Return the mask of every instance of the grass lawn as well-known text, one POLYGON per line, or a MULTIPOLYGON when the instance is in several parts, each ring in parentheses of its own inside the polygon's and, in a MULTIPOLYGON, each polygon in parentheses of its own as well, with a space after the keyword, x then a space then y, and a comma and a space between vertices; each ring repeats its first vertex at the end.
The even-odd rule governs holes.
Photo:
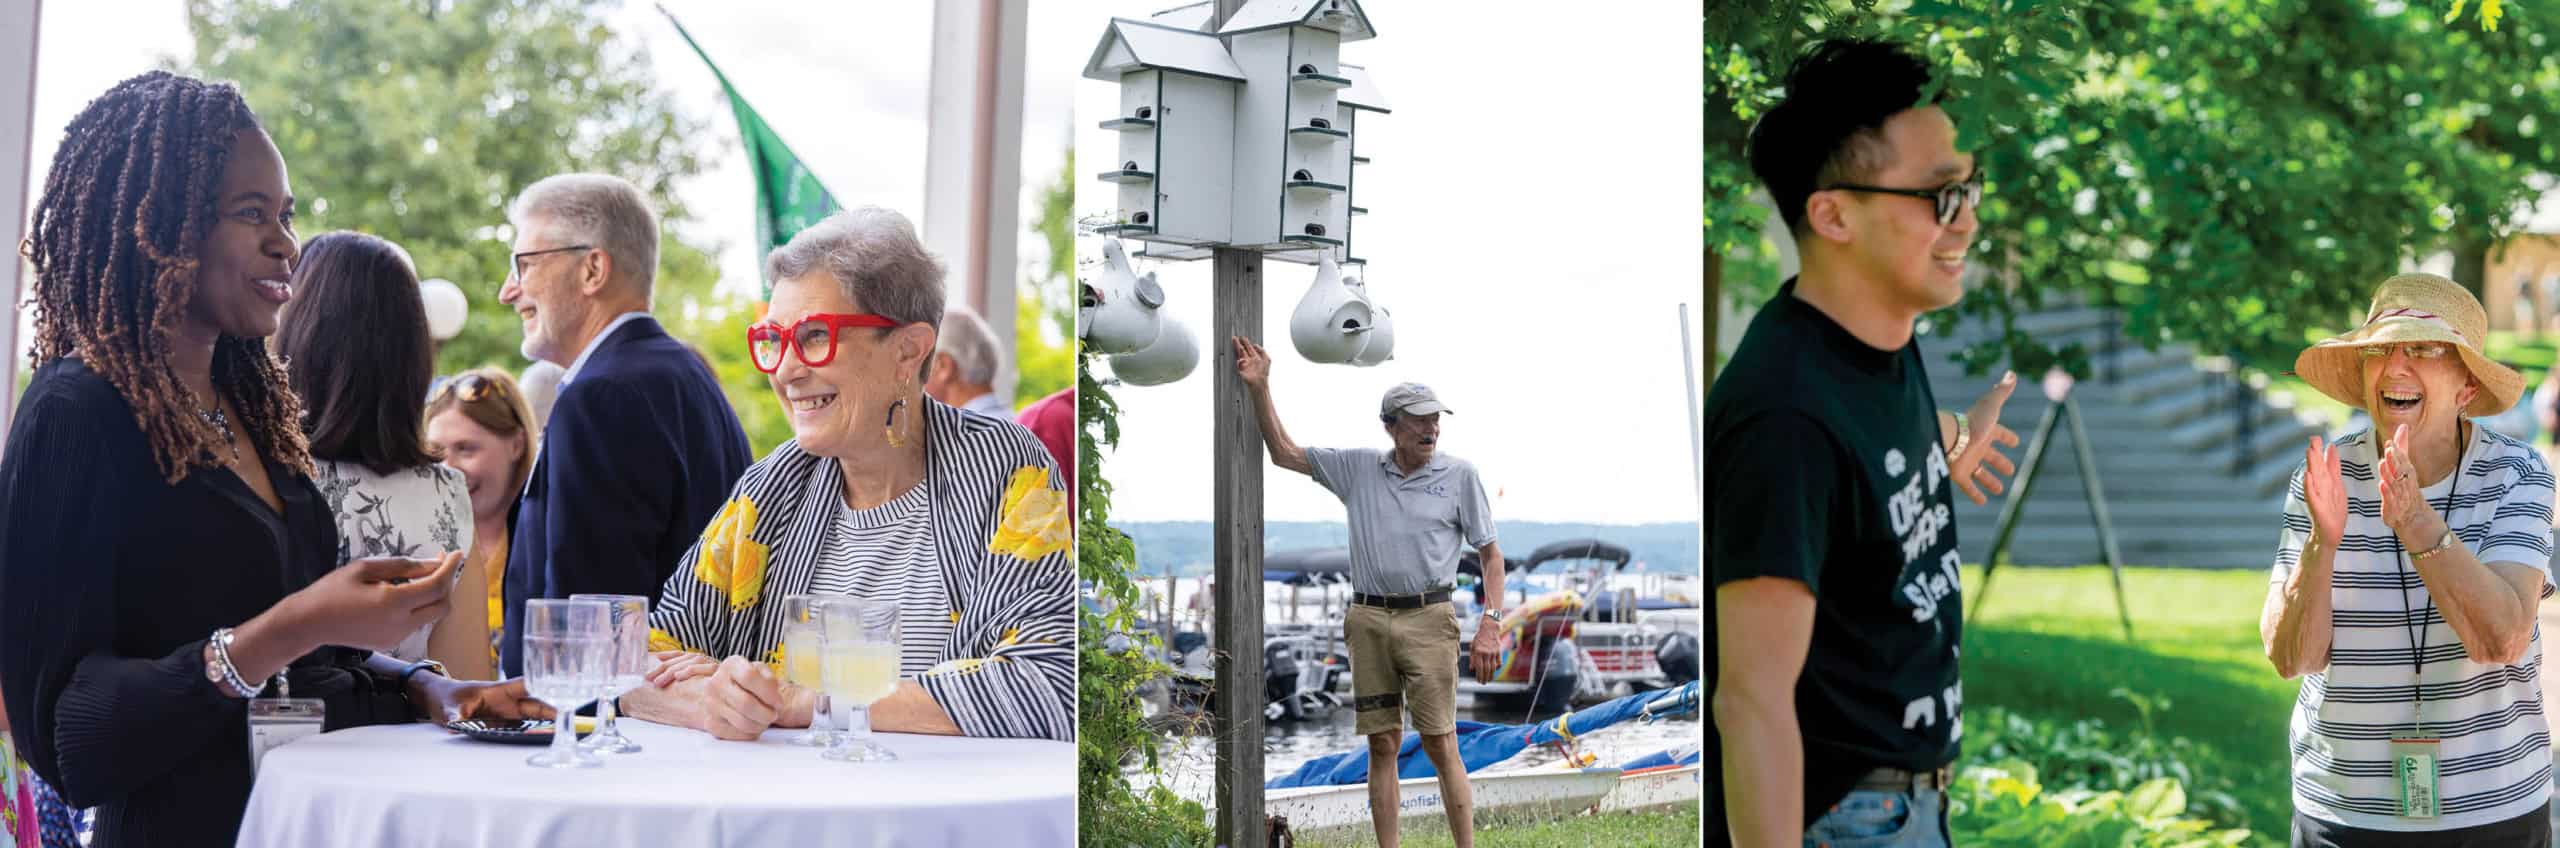
MULTIPOLYGON (((1524 848, 1595 848, 1599 846, 1672 846, 1696 844, 1702 823, 1701 810, 1695 807, 1677 811, 1595 814, 1565 820, 1516 825, 1480 826, 1475 833, 1477 844, 1524 848)), ((1404 826, 1399 833, 1400 844, 1412 848, 1445 848, 1454 844, 1446 828, 1435 818, 1427 827, 1404 826)), ((1301 840, 1304 848, 1349 848, 1376 845, 1374 837, 1366 832, 1333 841, 1301 840)))
POLYGON ((1966 707, 1998 706, 2032 718, 2065 721, 2094 717, 2121 734, 2139 733, 2143 719, 2134 704, 2108 694, 2117 687, 2170 702, 2151 716, 2153 733, 2189 739, 2209 750, 2210 758, 2193 766, 2229 775, 2254 832, 2282 842, 2290 819, 2287 742, 2289 711, 2299 684, 2279 678, 2261 654, 2256 623, 2268 584, 2265 572, 2127 568, 2124 578, 2137 641, 2125 642, 2108 573, 2104 567, 2048 568, 2004 566, 1986 588, 1980 568, 1968 567, 1965 578, 1968 600, 1962 663, 1966 707), (1987 598, 1988 606, 1975 610, 1974 598, 1987 598))

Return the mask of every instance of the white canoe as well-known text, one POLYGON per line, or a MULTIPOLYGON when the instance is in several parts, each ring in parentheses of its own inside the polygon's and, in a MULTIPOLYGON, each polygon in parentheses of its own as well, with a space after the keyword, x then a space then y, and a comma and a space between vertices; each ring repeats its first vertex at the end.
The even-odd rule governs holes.
POLYGON ((1626 772, 1621 775, 1617 788, 1604 799, 1598 809, 1603 812, 1648 809, 1663 807, 1696 807, 1703 795, 1703 773, 1699 765, 1672 766, 1667 765, 1626 772))
MULTIPOLYGON (((1567 817, 1592 809, 1619 787, 1621 770, 1615 768, 1535 769, 1469 775, 1477 821, 1493 819, 1526 820, 1567 817)), ((1371 821, 1366 784, 1269 790, 1265 798, 1266 814, 1286 817, 1292 831, 1300 833, 1347 827, 1369 828, 1371 821)), ((1446 815, 1440 789, 1435 776, 1400 781, 1400 819, 1446 815)))

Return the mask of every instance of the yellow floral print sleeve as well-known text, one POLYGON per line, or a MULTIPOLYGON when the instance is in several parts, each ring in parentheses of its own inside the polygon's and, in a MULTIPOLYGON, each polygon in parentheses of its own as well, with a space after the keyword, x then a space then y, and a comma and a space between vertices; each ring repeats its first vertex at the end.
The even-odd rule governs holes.
POLYGON ((1035 466, 1023 466, 1013 473, 1004 494, 998 528, 989 544, 990 551, 1029 561, 1066 549, 1072 537, 1072 526, 1064 495, 1048 485, 1049 471, 1035 466))
POLYGON ((757 522, 757 507, 752 499, 742 496, 726 503, 705 531, 694 574, 698 580, 724 594, 730 611, 739 611, 754 606, 764 585, 769 548, 751 537, 757 522))

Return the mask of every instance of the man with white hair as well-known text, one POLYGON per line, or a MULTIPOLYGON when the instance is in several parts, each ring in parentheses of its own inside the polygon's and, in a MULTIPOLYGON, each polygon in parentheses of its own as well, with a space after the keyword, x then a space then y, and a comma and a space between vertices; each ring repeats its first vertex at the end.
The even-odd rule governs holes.
POLYGON ((667 579, 752 460, 742 429, 716 379, 700 359, 649 315, 658 251, 658 218, 641 192, 628 181, 606 175, 570 174, 546 178, 525 189, 508 210, 515 237, 509 275, 498 296, 523 318, 525 356, 565 368, 544 430, 538 456, 511 523, 500 654, 506 675, 522 674, 523 614, 526 600, 596 592, 658 598, 667 579))
POLYGON ((999 344, 989 326, 971 310, 954 307, 945 311, 940 335, 928 376, 923 387, 926 393, 945 404, 968 411, 1000 418, 1011 418, 1012 411, 1004 399, 993 389, 1001 362, 999 344))

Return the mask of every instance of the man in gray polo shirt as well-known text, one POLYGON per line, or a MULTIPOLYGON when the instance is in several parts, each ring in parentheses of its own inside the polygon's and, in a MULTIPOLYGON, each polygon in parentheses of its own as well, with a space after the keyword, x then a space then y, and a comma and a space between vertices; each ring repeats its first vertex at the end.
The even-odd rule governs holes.
POLYGON ((1232 339, 1239 375, 1254 395, 1264 442, 1274 465, 1308 475, 1339 497, 1347 507, 1353 604, 1345 612, 1345 637, 1351 656, 1358 732, 1369 739, 1369 801, 1379 846, 1397 845, 1398 778, 1396 765, 1403 732, 1402 709, 1409 709, 1423 750, 1433 763, 1456 847, 1472 848, 1472 796, 1453 732, 1459 625, 1449 598, 1463 544, 1478 549, 1485 579, 1477 594, 1486 608, 1470 654, 1479 678, 1490 676, 1503 648, 1499 614, 1504 569, 1487 498, 1472 464, 1437 451, 1440 415, 1450 412, 1425 385, 1404 382, 1386 392, 1378 412, 1392 448, 1301 448, 1291 440, 1277 415, 1268 386, 1270 359, 1262 348, 1240 337, 1232 339))

